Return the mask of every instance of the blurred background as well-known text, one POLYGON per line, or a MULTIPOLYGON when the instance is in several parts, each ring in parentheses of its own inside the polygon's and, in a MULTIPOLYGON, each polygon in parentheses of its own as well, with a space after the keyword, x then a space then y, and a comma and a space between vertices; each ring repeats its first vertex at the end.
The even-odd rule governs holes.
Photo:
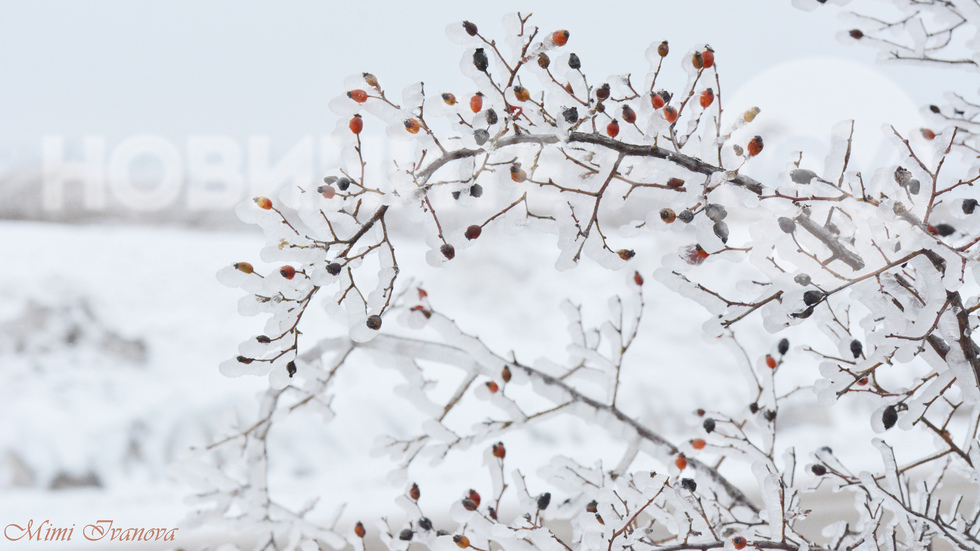
MULTIPOLYGON (((542 30, 570 29, 570 47, 593 80, 624 73, 647 74, 646 48, 667 39, 674 50, 663 77, 668 88, 685 83, 679 54, 708 43, 715 49, 726 109, 736 115, 754 105, 763 109, 754 126, 768 145, 749 173, 763 182, 776 176, 799 149, 821 167, 833 122, 857 117, 855 164, 871 168, 889 159, 879 128, 887 122, 908 133, 922 126, 923 106, 939 101, 958 75, 933 69, 873 65, 874 52, 842 43, 836 9, 799 12, 788 1, 732 2, 727 0, 607 2, 582 8, 556 1, 441 2, 437 3, 220 0, 155 2, 38 0, 0 3, 0 401, 0 524, 46 518, 61 526, 114 518, 119 526, 176 525, 186 513, 185 490, 167 476, 167 467, 189 446, 206 444, 228 410, 254 416, 257 393, 268 387, 266 379, 226 379, 217 373, 217 363, 237 353, 237 343, 260 331, 264 321, 237 315, 237 292, 219 286, 213 274, 228 263, 256 258, 263 241, 258 231, 237 221, 232 208, 247 197, 317 180, 340 159, 330 136, 338 121, 328 102, 349 89, 349 76, 372 71, 391 94, 417 81, 465 96, 473 87, 458 72, 461 49, 446 37, 446 25, 466 19, 477 23, 485 36, 501 36, 503 14, 529 11, 542 30)), ((566 294, 599 312, 610 295, 626 288, 623 282, 602 289, 602 274, 585 267, 555 286, 551 271, 514 261, 555 245, 547 239, 516 245, 503 236, 487 241, 485 256, 460 261, 452 276, 432 273, 421 259, 422 244, 407 236, 405 264, 425 284, 451 293, 474 291, 465 278, 491 273, 496 284, 480 284, 469 303, 450 312, 500 350, 534 358, 549 346, 561 352, 561 332, 549 329, 566 294)), ((336 504, 350 502, 348 516, 379 511, 372 495, 387 505, 403 484, 385 480, 385 462, 367 455, 377 434, 411 429, 395 406, 377 407, 379 392, 368 370, 350 375, 351 394, 335 402, 340 429, 321 430, 311 418, 306 425, 285 429, 279 445, 291 452, 273 461, 273 477, 286 494, 319 483, 336 504)), ((675 318, 661 318, 663 342, 648 343, 648 354, 660 361, 723 369, 715 349, 699 346, 700 314, 659 295, 649 303, 675 318)), ((690 419, 670 419, 675 407, 636 392, 644 414, 663 416, 667 433, 682 434, 690 419)), ((384 136, 367 124, 363 140, 384 152, 384 136)), ((581 435, 532 434, 580 448, 581 435)), ((692 401, 710 397, 691 390, 692 401)))

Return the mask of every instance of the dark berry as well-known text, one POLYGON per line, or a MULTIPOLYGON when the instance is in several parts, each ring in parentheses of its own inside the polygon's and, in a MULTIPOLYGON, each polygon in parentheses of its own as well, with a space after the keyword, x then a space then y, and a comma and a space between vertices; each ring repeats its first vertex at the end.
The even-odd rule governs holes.
POLYGON ((683 478, 681 481, 681 487, 690 492, 695 492, 697 488, 697 484, 693 479, 687 478, 683 478))
POLYGON ((573 124, 578 121, 579 116, 578 111, 576 107, 570 107, 572 108, 565 109, 562 114, 566 122, 573 124))
POLYGON ((287 363, 286 368, 289 378, 293 378, 293 377, 297 371, 297 369, 296 365, 294 361, 291 361, 287 363))
POLYGON ((268 336, 264 335, 260 335, 256 337, 256 341, 263 344, 267 344, 271 342, 271 340, 268 336))
POLYGON ((551 499, 551 495, 548 491, 538 496, 537 501, 537 506, 539 510, 545 510, 549 506, 551 499))
POLYGON ((485 116, 488 125, 492 125, 498 123, 498 116, 494 110, 491 108, 486 111, 485 116))
POLYGON ((470 188, 469 192, 472 197, 478 198, 482 196, 483 190, 482 186, 478 184, 473 184, 470 188))
POLYGON ((892 405, 888 405, 885 409, 882 415, 882 421, 885 429, 887 430, 893 427, 897 422, 898 418, 898 414, 896 408, 892 405))
POLYGON ((382 325, 382 318, 378 315, 375 314, 368 317, 366 321, 366 324, 369 329, 375 330, 379 330, 382 325))
POLYGON ((448 244, 444 244, 440 247, 440 251, 445 258, 450 260, 454 258, 455 254, 455 251, 453 246, 447 243, 448 244))
POLYGON ((329 274, 336 276, 341 272, 342 268, 341 264, 337 263, 338 262, 334 262, 327 265, 326 269, 329 274))
POLYGON ((970 199, 964 199, 962 203, 962 209, 965 214, 973 214, 975 210, 978 205, 978 199, 968 198, 970 199))
POLYGON ((575 53, 571 53, 568 62, 569 68, 576 70, 580 69, 581 65, 581 62, 579 58, 575 53))
POLYGON ((685 223, 689 223, 693 221, 694 215, 692 211, 686 209, 677 215, 678 219, 685 223))
POLYGON ((818 464, 813 464, 810 469, 813 474, 817 476, 823 476, 828 472, 825 466, 818 464))
POLYGON ((714 431, 716 427, 716 423, 714 419, 708 418, 703 423, 703 427, 706 432, 710 433, 714 431))
POLYGON ((804 303, 808 306, 813 305, 819 302, 823 299, 825 295, 822 291, 811 290, 804 293, 803 298, 804 303))
POLYGON ((478 27, 473 23, 469 21, 463 21, 463 26, 465 30, 469 36, 475 36, 478 32, 478 27))
POLYGON ((342 191, 346 191, 350 186, 352 182, 349 178, 345 177, 341 177, 337 182, 338 188, 342 191))
POLYGON ((863 348, 861 341, 854 339, 850 344, 850 350, 853 355, 855 359, 861 355, 863 348))
POLYGON ((410 529, 405 529, 401 531, 399 535, 399 539, 403 541, 408 541, 412 540, 414 532, 410 529))
POLYGON ((952 235, 956 231, 954 227, 948 224, 939 224, 935 226, 936 231, 940 236, 945 237, 952 235))
POLYGON ((487 72, 489 63, 487 56, 483 48, 479 48, 474 51, 473 57, 473 63, 477 70, 481 72, 487 72))
POLYGON ((795 231, 796 227, 795 221, 793 219, 786 217, 778 217, 778 223, 781 230, 786 233, 791 233, 795 231))
POLYGON ((418 526, 422 529, 427 531, 432 530, 433 526, 431 521, 428 517, 423 517, 418 520, 418 526))
POLYGON ((788 339, 784 338, 778 342, 777 349, 780 355, 785 355, 788 351, 789 347, 789 343, 788 339))

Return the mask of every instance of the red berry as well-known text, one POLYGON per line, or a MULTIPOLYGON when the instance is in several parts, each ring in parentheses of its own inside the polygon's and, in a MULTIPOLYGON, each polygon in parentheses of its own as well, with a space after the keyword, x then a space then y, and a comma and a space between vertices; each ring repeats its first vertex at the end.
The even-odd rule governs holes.
POLYGON ((736 550, 740 550, 746 547, 747 543, 746 538, 739 536, 732 539, 732 543, 736 550))
POLYGON ((510 174, 512 180, 519 183, 524 182, 527 178, 527 174, 521 167, 520 163, 514 163, 510 168, 510 174))
POLYGON ((930 129, 926 128, 922 128, 921 133, 924 138, 928 140, 933 140, 936 136, 935 132, 930 129))
POLYGON ((474 502, 477 507, 481 504, 481 498, 480 494, 473 489, 470 489, 468 495, 468 499, 474 502))
POLYGON ((667 181, 667 186, 672 189, 677 189, 683 187, 685 183, 685 180, 676 177, 672 177, 667 181))
POLYGON ((349 128, 355 135, 360 134, 363 128, 363 120, 361 114, 355 114, 349 122, 349 128))
POLYGON ((348 97, 354 101, 358 103, 363 103, 367 101, 368 97, 367 93, 363 90, 359 89, 356 89, 351 91, 347 92, 348 97))
POLYGON ((704 68, 711 68, 714 64, 714 52, 710 47, 701 53, 704 68))
POLYGON ((766 364, 770 369, 774 369, 778 366, 776 359, 771 355, 766 355, 765 359, 766 363, 766 364))
POLYGON ((455 254, 454 247, 450 244, 446 243, 448 244, 444 244, 440 247, 440 251, 446 259, 450 260, 454 258, 455 254))
POLYGON ((501 459, 505 458, 506 450, 502 442, 497 442, 499 443, 494 444, 492 448, 492 454, 496 457, 501 459))
POLYGON ((695 439, 691 440, 691 445, 693 449, 699 450, 703 449, 706 445, 706 443, 704 439, 696 438, 698 439, 695 439))
POLYGON ((655 110, 662 108, 666 104, 664 97, 659 93, 651 93, 651 104, 655 110))
POLYGON ((286 279, 292 280, 296 273, 296 269, 289 265, 286 265, 281 267, 279 271, 280 275, 286 279))
POLYGON ((413 483, 409 491, 409 495, 413 501, 417 501, 420 497, 420 490, 417 483, 413 483))
POLYGON ((558 30, 553 33, 551 38, 553 43, 557 46, 562 46, 566 44, 568 39, 570 35, 569 31, 565 30, 558 30))
POLYGON ((473 23, 469 21, 463 21, 463 25, 464 29, 469 36, 475 36, 478 32, 478 26, 473 23))
POLYGON ((677 110, 673 106, 669 106, 669 105, 664 107, 663 113, 665 118, 669 123, 673 123, 677 121, 679 114, 677 110))
POLYGON ((675 459, 675 465, 679 470, 683 470, 687 467, 688 463, 687 459, 684 454, 679 454, 675 459))
POLYGON ((635 284, 639 286, 643 286, 644 280, 642 276, 639 272, 635 272, 633 278, 635 284))
POLYGON ((764 145, 763 138, 757 135, 748 143, 747 148, 748 153, 751 158, 759 154, 763 149, 764 145))
POLYGON ((475 113, 481 112, 483 105, 483 95, 480 91, 470 98, 470 104, 471 110, 475 113))
POLYGON ((861 40, 859 39, 863 38, 864 34, 861 30, 857 29, 852 29, 849 33, 852 38, 856 40, 861 40))
POLYGON ((412 134, 417 134, 420 130, 420 124, 417 120, 413 118, 409 118, 404 121, 404 126, 407 131, 412 134))
POLYGON ((253 199, 257 206, 260 208, 267 210, 271 209, 273 206, 272 202, 269 198, 262 196, 253 199))
POLYGON ((859 386, 863 386, 867 385, 869 381, 867 377, 864 377, 857 381, 857 383, 859 386))
POLYGON ((624 105, 622 109, 622 115, 625 122, 631 124, 636 121, 636 114, 634 110, 628 105, 624 105))
POLYGON ((505 365, 502 370, 501 372, 501 376, 502 380, 506 383, 510 381, 512 377, 512 375, 511 371, 508 366, 505 365))
POLYGON ((366 532, 362 522, 358 521, 355 526, 354 531, 356 535, 360 538, 364 538, 366 534, 366 532))
POLYGON ((481 235, 482 231, 482 227, 478 225, 470 225, 465 232, 465 237, 470 240, 477 239, 481 235))
POLYGON ((715 97, 712 88, 708 88, 704 90, 700 96, 699 102, 702 108, 706 108, 710 106, 713 102, 715 97))
POLYGON ((609 98, 611 92, 610 87, 608 83, 604 83, 603 85, 596 90, 596 96, 599 101, 603 101, 609 98))
POLYGON ((486 385, 488 389, 491 393, 495 393, 499 391, 499 387, 497 383, 493 381, 487 381, 486 385))
POLYGON ((618 121, 614 119, 614 120, 607 125, 607 133, 609 137, 614 138, 618 135, 619 131, 619 126, 618 121))

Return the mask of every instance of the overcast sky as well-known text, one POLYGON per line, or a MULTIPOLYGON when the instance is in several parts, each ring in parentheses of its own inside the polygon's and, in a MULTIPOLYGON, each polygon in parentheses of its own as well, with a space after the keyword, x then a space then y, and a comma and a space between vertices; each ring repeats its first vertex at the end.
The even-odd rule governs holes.
MULTIPOLYGON (((807 14, 791 7, 789 0, 706 0, 576 3, 561 1, 434 2, 293 0, 285 2, 250 0, 135 2, 128 0, 36 0, 0 3, 0 169, 39 161, 43 135, 61 135, 70 146, 86 135, 104 136, 109 146, 131 135, 146 133, 160 135, 182 147, 189 135, 216 134, 243 141, 250 135, 270 135, 274 152, 286 150, 302 136, 329 134, 337 118, 328 110, 328 100, 344 92, 343 78, 364 71, 374 72, 391 91, 421 80, 444 89, 472 89, 457 70, 462 49, 446 38, 445 25, 465 18, 476 22, 489 36, 500 36, 502 14, 518 10, 534 12, 534 21, 545 30, 568 28, 572 37, 568 47, 580 55, 584 70, 599 77, 626 72, 646 74, 645 48, 666 38, 678 52, 707 42, 715 48, 723 82, 730 94, 772 67, 808 56, 827 56, 873 66, 873 50, 842 45, 834 38, 842 26, 833 8, 807 14)), ((928 87, 934 77, 911 79, 909 69, 878 68, 909 94, 916 105, 940 99, 943 90, 928 87)), ((827 82, 827 89, 847 89, 849 82, 827 82)))

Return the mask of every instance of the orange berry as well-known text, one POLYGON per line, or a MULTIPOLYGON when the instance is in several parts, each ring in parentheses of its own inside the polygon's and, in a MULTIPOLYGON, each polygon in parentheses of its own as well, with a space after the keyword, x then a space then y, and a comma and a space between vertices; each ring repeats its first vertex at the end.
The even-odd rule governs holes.
POLYGON ((355 135, 360 134, 363 128, 363 120, 361 114, 355 114, 352 118, 349 123, 349 128, 355 135))
POLYGON ((404 126, 407 131, 412 134, 417 134, 420 130, 421 126, 417 120, 413 118, 409 118, 404 121, 404 126))
POLYGON ((869 381, 867 377, 864 377, 857 381, 857 383, 859 386, 863 386, 867 385, 869 381))
POLYGON ((665 100, 663 96, 659 93, 651 93, 651 104, 655 110, 662 108, 665 104, 665 100))
POLYGON ((457 103, 456 97, 451 93, 444 93, 440 95, 446 104, 451 106, 457 103))
POLYGON ((619 131, 619 126, 618 121, 614 119, 614 120, 607 125, 607 133, 609 137, 614 138, 618 135, 619 131))
POLYGON ((700 96, 699 102, 702 108, 708 108, 713 102, 715 96, 712 88, 708 88, 704 90, 700 96))
POLYGON ((657 50, 658 54, 662 57, 666 57, 669 52, 669 47, 668 42, 669 41, 665 40, 658 46, 657 50))
POLYGON ((356 535, 360 538, 364 538, 366 534, 366 532, 362 522, 358 521, 355 526, 354 531, 356 535))
POLYGON ((687 459, 684 454, 679 454, 675 459, 675 465, 679 470, 683 470, 687 467, 688 463, 687 459))
POLYGON ((697 254, 702 260, 707 258, 709 255, 709 253, 703 249, 700 245, 696 245, 696 250, 697 254))
POLYGON ((625 122, 631 124, 636 121, 636 114, 634 110, 628 105, 623 105, 622 111, 622 115, 625 122))
POLYGON ((262 209, 267 210, 272 209, 273 205, 271 200, 269 198, 262 196, 253 199, 257 206, 262 209))
POLYGON ((530 94, 528 90, 523 87, 518 85, 513 88, 514 95, 519 101, 524 102, 530 100, 530 94))
POLYGON ((922 128, 921 133, 924 138, 928 140, 933 140, 936 136, 935 132, 930 129, 926 128, 922 128))
POLYGON ((413 501, 417 501, 420 497, 420 490, 417 483, 413 483, 409 491, 409 495, 413 501))
POLYGON ((698 70, 704 69, 704 63, 702 55, 700 52, 695 52, 692 57, 692 63, 694 67, 698 70))
POLYGON ((757 135, 748 143, 747 148, 748 153, 751 158, 759 154, 763 149, 764 145, 763 138, 757 135))
POLYGON ((291 280, 295 276, 296 272, 295 268, 289 265, 285 265, 280 268, 279 272, 282 277, 286 279, 291 280))
POLYGON ((505 458, 506 450, 502 442, 497 442, 499 443, 494 444, 492 448, 492 454, 496 457, 501 459, 505 458))
POLYGON ((496 382, 492 381, 487 381, 486 385, 488 389, 491 393, 495 393, 498 392, 499 388, 498 384, 496 382))
POLYGON ((481 111, 483 106, 483 95, 480 91, 470 98, 470 107, 473 112, 477 113, 481 111))
POLYGON ((677 110, 672 106, 668 106, 670 105, 664 107, 663 113, 666 120, 671 124, 677 121, 679 114, 677 110))
POLYGON ((659 213, 661 220, 666 223, 673 223, 676 219, 676 213, 672 209, 668 208, 664 208, 659 213))
POLYGON ((508 366, 505 365, 501 372, 501 377, 505 383, 509 382, 510 381, 512 377, 512 373, 508 366))
POLYGON ((468 495, 468 499, 472 501, 478 507, 481 502, 481 498, 480 494, 473 489, 470 489, 468 495))
POLYGON ((522 169, 520 163, 514 163, 510 168, 510 174, 512 180, 519 183, 527 180, 527 176, 526 172, 522 169))
POLYGON ((747 543, 746 538, 739 536, 732 539, 732 543, 736 550, 740 550, 746 547, 747 543))
POLYGON ((464 535, 454 535, 453 540, 457 546, 464 549, 469 547, 470 543, 469 539, 464 535))
POLYGON ((632 259, 636 254, 634 250, 628 249, 621 249, 617 251, 618 256, 625 261, 632 259))
POLYGON ((706 443, 704 439, 696 438, 698 439, 695 439, 691 440, 691 445, 693 449, 699 450, 703 449, 706 445, 706 443))
POLYGON ((358 103, 363 103, 367 101, 368 97, 367 93, 363 90, 359 89, 356 89, 351 91, 347 92, 347 96, 354 101, 358 103))
POLYGON ((379 83, 377 79, 373 74, 367 72, 363 72, 362 75, 365 81, 368 85, 378 89, 380 89, 379 83))
POLYGON ((705 51, 701 52, 702 59, 704 68, 711 68, 714 64, 714 52, 709 46, 705 51))
POLYGON ((685 180, 676 177, 672 177, 667 181, 667 186, 672 189, 677 189, 683 187, 685 183, 685 180))
POLYGON ((253 273, 254 270, 252 264, 245 262, 238 262, 233 265, 234 268, 244 273, 249 274, 253 273))
POLYGON ((570 35, 569 31, 565 30, 558 30, 553 33, 551 37, 553 43, 557 46, 564 46, 567 42, 570 35))
POLYGON ((778 365, 776 359, 771 355, 767 354, 765 358, 766 365, 771 369, 776 369, 777 365, 778 365))

